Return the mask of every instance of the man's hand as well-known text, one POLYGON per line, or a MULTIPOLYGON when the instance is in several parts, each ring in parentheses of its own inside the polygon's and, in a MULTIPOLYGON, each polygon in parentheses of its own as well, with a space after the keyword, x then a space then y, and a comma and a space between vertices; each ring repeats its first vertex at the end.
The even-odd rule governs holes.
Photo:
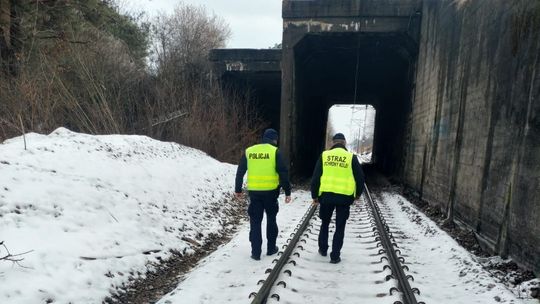
POLYGON ((315 206, 319 204, 319 203, 318 199, 313 199, 312 204, 313 205, 315 206))
POLYGON ((291 196, 286 196, 285 199, 285 203, 288 204, 291 202, 291 196))
POLYGON ((238 193, 235 192, 234 194, 234 198, 237 200, 239 200, 239 201, 244 199, 244 194, 242 192, 238 193))

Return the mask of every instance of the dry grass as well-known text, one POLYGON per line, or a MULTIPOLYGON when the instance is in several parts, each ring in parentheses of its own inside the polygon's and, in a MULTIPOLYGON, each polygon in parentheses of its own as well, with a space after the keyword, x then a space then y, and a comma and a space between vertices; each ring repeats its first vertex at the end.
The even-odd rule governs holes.
POLYGON ((155 49, 155 63, 151 72, 131 57, 129 48, 122 42, 94 28, 82 28, 75 40, 91 43, 74 43, 66 40, 56 39, 28 43, 19 55, 17 75, 0 72, 0 141, 29 132, 48 133, 60 126, 74 131, 92 134, 140 134, 163 140, 174 141, 200 149, 223 161, 236 162, 240 152, 247 144, 255 142, 264 126, 249 103, 248 93, 228 92, 214 79, 210 78, 210 67, 206 57, 209 49, 222 47, 230 32, 222 20, 200 8, 185 5, 179 7, 171 17, 162 17, 155 23, 154 34, 160 46, 155 49))

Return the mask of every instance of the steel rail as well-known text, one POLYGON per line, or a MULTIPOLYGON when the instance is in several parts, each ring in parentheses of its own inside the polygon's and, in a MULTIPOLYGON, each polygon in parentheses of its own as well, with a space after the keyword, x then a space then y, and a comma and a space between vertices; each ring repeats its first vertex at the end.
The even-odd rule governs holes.
POLYGON ((271 290, 280 273, 282 269, 286 264, 288 260, 292 254, 297 244, 307 227, 317 208, 317 205, 312 205, 308 211, 302 222, 292 238, 288 244, 285 250, 268 276, 259 290, 256 294, 251 304, 264 304, 267 300, 271 290))
POLYGON ((424 302, 417 302, 415 295, 414 296, 415 291, 419 293, 418 289, 412 289, 409 283, 408 278, 405 274, 402 266, 394 248, 395 243, 392 242, 388 234, 389 229, 385 222, 382 219, 379 208, 375 203, 370 193, 366 184, 364 184, 365 192, 370 206, 372 210, 373 217, 378 231, 381 243, 389 260, 393 277, 398 281, 399 290, 402 294, 404 304, 420 304, 424 302))

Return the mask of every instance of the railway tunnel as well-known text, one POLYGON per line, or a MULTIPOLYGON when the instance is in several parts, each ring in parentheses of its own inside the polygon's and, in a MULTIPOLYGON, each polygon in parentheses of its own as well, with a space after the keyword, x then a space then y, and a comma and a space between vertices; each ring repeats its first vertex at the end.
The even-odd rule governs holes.
MULTIPOLYGON (((376 111, 373 158, 375 168, 410 188, 422 199, 445 214, 454 214, 454 221, 472 230, 485 251, 508 257, 540 274, 540 203, 540 118, 540 59, 540 5, 539 1, 519 0, 513 2, 498 0, 455 1, 451 0, 324 0, 303 1, 283 0, 283 27, 282 51, 275 51, 274 60, 254 55, 213 58, 225 82, 250 84, 262 93, 268 84, 260 75, 270 75, 275 83, 280 82, 279 89, 274 89, 271 98, 262 98, 264 106, 273 110, 265 117, 280 129, 280 148, 290 163, 291 173, 297 180, 310 177, 315 161, 324 147, 328 109, 335 104, 370 104, 376 111)), ((268 50, 254 50, 263 53, 268 50)))
POLYGON ((210 57, 214 70, 224 87, 250 92, 250 100, 268 125, 280 130, 280 147, 289 161, 293 178, 302 179, 310 177, 317 157, 324 148, 328 110, 334 104, 370 104, 377 110, 375 128, 373 160, 378 170, 388 175, 397 175, 403 168, 403 154, 407 115, 410 111, 419 35, 421 0, 407 0, 363 1, 334 0, 330 1, 283 1, 283 12, 284 26, 282 50, 220 49, 211 51, 210 57))
POLYGON ((284 31, 283 35, 281 121, 281 148, 290 159, 292 175, 300 179, 311 176, 315 162, 323 149, 328 112, 331 106, 337 104, 368 104, 373 106, 377 112, 375 127, 373 161, 376 168, 387 175, 397 175, 403 167, 402 159, 407 117, 411 108, 411 95, 418 48, 421 2, 416 0, 400 1, 342 1, 283 1, 284 31))
POLYGON ((406 119, 410 109, 412 83, 411 78, 411 70, 414 66, 417 44, 405 35, 389 33, 378 34, 368 33, 323 33, 321 34, 308 34, 301 39, 295 47, 295 112, 292 142, 293 171, 296 176, 305 177, 311 176, 314 164, 324 148, 328 111, 331 106, 338 104, 368 104, 373 106, 377 112, 375 127, 374 150, 374 163, 377 168, 386 174, 392 175, 399 171, 404 141, 406 119))

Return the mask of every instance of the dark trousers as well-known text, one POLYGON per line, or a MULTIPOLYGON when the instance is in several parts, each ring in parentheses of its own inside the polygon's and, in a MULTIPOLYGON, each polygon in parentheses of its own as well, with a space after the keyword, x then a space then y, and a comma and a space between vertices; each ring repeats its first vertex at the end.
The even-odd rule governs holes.
POLYGON ((346 222, 349 217, 350 211, 350 204, 343 205, 343 204, 336 205, 335 203, 322 200, 320 204, 319 216, 322 221, 318 240, 320 250, 327 251, 328 247, 328 242, 329 226, 334 209, 336 210, 336 227, 332 243, 332 251, 330 254, 331 259, 336 259, 340 257, 340 253, 343 243, 346 222))
POLYGON ((266 213, 267 219, 266 231, 267 243, 267 250, 275 249, 278 232, 278 228, 276 220, 276 216, 279 210, 279 207, 276 195, 259 195, 250 193, 250 203, 248 209, 248 213, 250 217, 250 233, 249 238, 251 243, 252 255, 259 256, 261 253, 262 238, 261 225, 264 213, 266 213))

